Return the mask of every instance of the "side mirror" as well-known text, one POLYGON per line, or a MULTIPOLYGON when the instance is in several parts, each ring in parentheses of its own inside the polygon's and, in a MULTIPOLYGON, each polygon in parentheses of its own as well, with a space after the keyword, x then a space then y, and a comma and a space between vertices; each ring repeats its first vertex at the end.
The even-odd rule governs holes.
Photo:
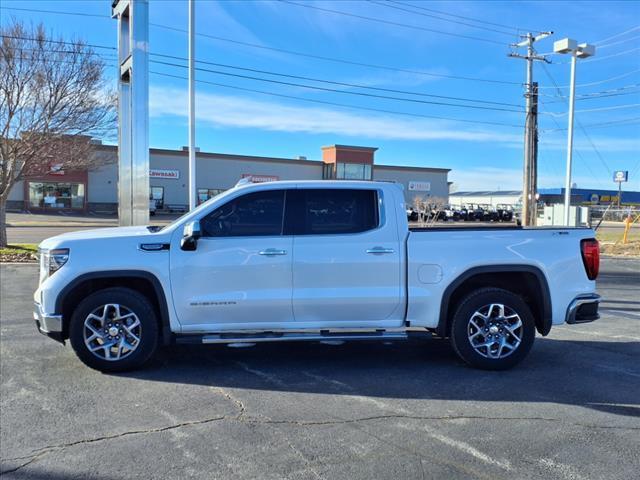
POLYGON ((183 232, 183 237, 181 240, 181 249, 187 251, 195 251, 197 247, 197 242, 201 235, 200 222, 198 220, 187 223, 184 227, 183 232))

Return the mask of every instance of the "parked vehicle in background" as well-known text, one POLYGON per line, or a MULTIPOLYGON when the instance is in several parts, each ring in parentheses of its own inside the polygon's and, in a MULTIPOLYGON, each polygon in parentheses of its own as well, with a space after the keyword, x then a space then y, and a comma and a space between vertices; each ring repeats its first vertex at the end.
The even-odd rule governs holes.
POLYGON ((309 182, 272 182, 235 187, 211 199, 164 228, 141 226, 78 231, 47 239, 40 244, 40 283, 34 295, 36 324, 39 331, 61 342, 68 339, 79 358, 90 367, 109 372, 138 368, 151 358, 159 345, 178 343, 244 343, 294 341, 402 340, 420 334, 449 338, 456 353, 473 367, 496 370, 510 368, 522 360, 532 347, 536 333, 547 336, 553 325, 597 320, 599 296, 594 292, 600 253, 592 230, 584 228, 501 228, 498 235, 485 227, 477 229, 408 228, 402 189, 387 182, 315 181, 309 182))
POLYGON ((415 222, 419 221, 420 217, 420 216, 419 212, 414 210, 413 208, 410 208, 406 210, 407 216, 407 220, 410 222, 415 222))
POLYGON ((156 201, 155 199, 150 199, 149 202, 149 214, 153 217, 156 213, 157 208, 156 201))
POLYGON ((513 211, 511 207, 507 205, 502 204, 498 204, 500 205, 497 205, 497 210, 499 217, 500 221, 507 222, 511 222, 513 219, 513 211))

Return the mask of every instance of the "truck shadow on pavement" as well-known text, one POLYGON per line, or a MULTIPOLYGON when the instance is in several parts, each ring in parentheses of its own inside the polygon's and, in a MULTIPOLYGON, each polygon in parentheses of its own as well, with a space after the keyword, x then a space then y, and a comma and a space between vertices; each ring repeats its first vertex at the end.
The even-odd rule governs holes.
POLYGON ((383 344, 366 342, 331 345, 297 343, 259 344, 251 348, 234 349, 223 346, 176 346, 165 349, 143 370, 118 375, 148 381, 270 391, 407 399, 453 400, 483 402, 540 402, 576 405, 616 415, 640 417, 640 368, 636 360, 640 357, 640 342, 582 341, 538 338, 529 356, 512 370, 499 372, 483 371, 467 367, 456 357, 447 341, 438 339, 383 344))

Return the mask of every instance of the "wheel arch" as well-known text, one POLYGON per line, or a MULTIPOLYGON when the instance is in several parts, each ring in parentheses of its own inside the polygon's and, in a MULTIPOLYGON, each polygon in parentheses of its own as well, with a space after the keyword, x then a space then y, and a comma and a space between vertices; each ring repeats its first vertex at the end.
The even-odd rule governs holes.
POLYGON ((79 276, 62 289, 55 302, 55 311, 61 313, 63 322, 62 329, 62 339, 69 339, 69 325, 73 311, 81 299, 94 292, 112 287, 119 287, 128 288, 146 296, 152 304, 158 319, 162 343, 166 345, 172 342, 173 336, 171 331, 167 299, 161 283, 157 277, 150 272, 141 270, 113 270, 109 271, 100 271, 87 273, 79 276))
POLYGON ((504 289, 522 296, 534 315, 537 331, 545 337, 550 331, 552 322, 552 312, 551 297, 547 279, 540 268, 530 265, 493 265, 475 267, 465 271, 453 280, 444 291, 441 302, 439 320, 436 330, 437 335, 443 337, 448 336, 452 317, 461 299, 473 290, 484 287, 495 287, 504 289))

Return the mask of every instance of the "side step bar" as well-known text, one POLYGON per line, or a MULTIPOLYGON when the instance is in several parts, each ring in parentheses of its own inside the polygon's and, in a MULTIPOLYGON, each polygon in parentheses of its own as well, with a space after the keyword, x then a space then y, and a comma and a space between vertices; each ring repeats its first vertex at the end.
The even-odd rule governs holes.
MULTIPOLYGON (((283 332, 271 332, 244 334, 242 333, 226 333, 199 335, 181 335, 176 338, 176 343, 221 344, 230 344, 276 342, 301 341, 345 341, 368 340, 388 341, 407 340, 410 335, 406 332, 387 332, 382 330, 367 332, 335 332, 325 331, 305 333, 303 332, 289 333, 283 332)), ((416 332, 411 332, 413 337, 416 332)))

